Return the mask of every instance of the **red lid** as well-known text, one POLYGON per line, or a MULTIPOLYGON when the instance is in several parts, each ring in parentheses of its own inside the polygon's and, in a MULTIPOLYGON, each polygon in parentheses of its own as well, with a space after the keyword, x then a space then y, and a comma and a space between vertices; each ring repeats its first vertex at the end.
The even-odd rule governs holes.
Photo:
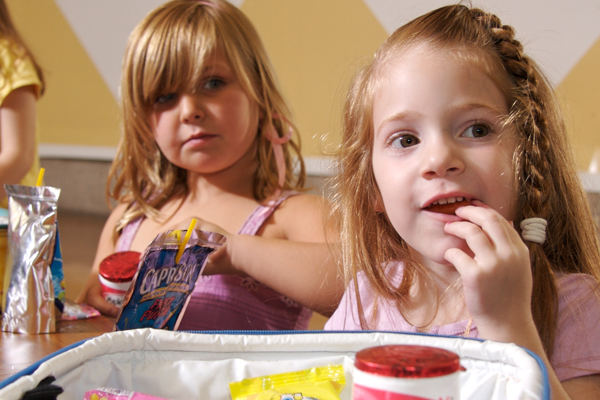
POLYGON ((355 367, 365 372, 383 376, 407 378, 419 378, 434 377, 446 375, 456 372, 460 367, 458 355, 450 351, 434 347, 410 345, 388 345, 368 348, 360 351, 356 354, 355 367))
POLYGON ((141 253, 136 251, 126 251, 122 252, 118 252, 111 255, 102 260, 99 267, 99 272, 102 277, 112 282, 124 282, 131 281, 136 273, 141 256, 141 253))

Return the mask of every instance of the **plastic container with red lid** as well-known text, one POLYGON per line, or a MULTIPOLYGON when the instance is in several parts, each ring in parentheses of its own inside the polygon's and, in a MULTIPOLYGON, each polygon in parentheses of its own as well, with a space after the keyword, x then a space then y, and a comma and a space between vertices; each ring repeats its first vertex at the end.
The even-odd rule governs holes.
POLYGON ((141 256, 141 252, 132 251, 116 252, 102 260, 99 267, 99 277, 102 289, 102 295, 106 301, 118 307, 122 306, 124 297, 137 271, 141 256))
POLYGON ((368 348, 360 351, 356 354, 353 377, 354 383, 352 400, 408 400, 429 399, 458 400, 460 396, 460 360, 457 354, 440 348, 414 345, 389 345, 368 348))

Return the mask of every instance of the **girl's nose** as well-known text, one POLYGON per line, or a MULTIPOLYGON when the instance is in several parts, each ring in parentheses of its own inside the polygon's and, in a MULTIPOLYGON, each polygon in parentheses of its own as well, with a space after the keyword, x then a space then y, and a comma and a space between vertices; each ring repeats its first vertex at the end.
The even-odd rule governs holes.
POLYGON ((191 123, 199 121, 205 116, 200 103, 196 96, 187 94, 182 94, 179 101, 180 102, 181 116, 182 121, 187 123, 191 123))
POLYGON ((465 166, 461 151, 450 139, 444 138, 435 138, 426 143, 421 144, 421 149, 423 158, 421 168, 421 175, 428 179, 450 175, 459 174, 464 171, 465 166))

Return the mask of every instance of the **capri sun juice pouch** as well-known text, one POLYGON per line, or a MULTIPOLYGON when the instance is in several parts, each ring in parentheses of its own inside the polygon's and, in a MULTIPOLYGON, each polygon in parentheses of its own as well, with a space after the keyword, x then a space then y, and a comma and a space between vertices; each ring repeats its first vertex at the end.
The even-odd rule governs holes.
POLYGON ((224 243, 227 238, 217 233, 198 230, 193 230, 178 263, 174 261, 187 230, 172 230, 158 235, 143 254, 136 274, 124 298, 123 305, 117 318, 114 331, 141 328, 154 328, 172 330, 176 330, 182 317, 197 280, 200 275, 209 255, 224 243))

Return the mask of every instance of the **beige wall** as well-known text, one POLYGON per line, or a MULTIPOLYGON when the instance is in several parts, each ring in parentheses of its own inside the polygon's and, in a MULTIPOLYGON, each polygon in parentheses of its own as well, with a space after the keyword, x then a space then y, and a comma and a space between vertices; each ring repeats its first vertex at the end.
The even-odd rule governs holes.
MULTIPOLYGON (((382 42, 387 34, 361 0, 327 0, 278 1, 246 0, 241 7, 257 26, 277 71, 285 96, 289 100, 302 136, 302 143, 305 155, 320 155, 325 144, 336 143, 335 133, 339 115, 338 105, 358 60, 371 54, 382 42)), ((93 146, 116 146, 118 142, 119 124, 117 101, 102 79, 90 58, 53 0, 7 0, 15 22, 46 72, 48 83, 47 93, 39 104, 42 143, 93 146)))
POLYGON ((587 170, 595 150, 600 148, 600 41, 599 39, 562 82, 558 87, 558 92, 563 100, 568 127, 571 133, 573 149, 579 165, 582 170, 587 170))
POLYGON ((268 50, 287 98, 290 102, 302 136, 302 145, 304 154, 313 156, 320 155, 331 145, 338 142, 339 122, 341 118, 341 104, 350 81, 358 66, 362 66, 386 38, 387 34, 362 0, 312 0, 288 1, 246 0, 240 7, 255 24, 268 50))
MULTIPOLYGON (((304 155, 319 157, 327 146, 337 143, 341 104, 350 75, 372 55, 394 26, 380 23, 388 8, 391 20, 399 13, 405 18, 414 17, 427 2, 438 7, 437 1, 397 0, 392 1, 350 0, 234 0, 254 23, 263 39, 277 71, 285 94, 289 100, 302 135, 304 155)), ((73 26, 73 19, 68 21, 64 13, 66 7, 75 4, 81 8, 80 0, 6 0, 16 23, 46 72, 48 84, 47 93, 39 104, 39 119, 43 144, 55 144, 85 146, 116 146, 119 134, 119 121, 115 87, 98 71, 103 71, 93 59, 91 49, 85 47, 73 26)), ((580 168, 586 170, 594 149, 600 148, 600 89, 600 81, 596 71, 600 71, 600 45, 597 41, 556 84, 567 108, 567 119, 572 130, 573 145, 580 168)), ((538 19, 541 13, 549 12, 543 0, 525 0, 519 11, 534 13, 538 19)), ((562 33, 543 29, 523 42, 537 46, 540 37, 562 33)), ((115 13, 103 27, 108 35, 124 16, 115 13)), ((89 7, 101 7, 105 4, 116 4, 114 0, 85 0, 89 7)), ((577 19, 571 24, 557 24, 556 30, 578 28, 577 19)), ((585 10, 585 5, 593 6, 593 0, 577 0, 580 4, 577 8, 585 10)), ((494 5, 492 9, 503 7, 500 1, 480 0, 494 5)), ((122 0, 149 8, 149 2, 122 0)), ((521 13, 505 17, 511 24, 511 17, 528 18, 521 13)), ((105 51, 122 53, 122 48, 110 47, 105 51)), ((594 31, 579 37, 595 36, 594 31)), ((552 71, 551 59, 549 65, 541 63, 552 71)), ((113 70, 118 72, 119 65, 113 65, 113 70)), ((592 7, 588 13, 596 12, 592 7)))
POLYGON ((39 120, 42 143, 54 143, 99 146, 116 146, 119 135, 119 123, 117 102, 90 59, 53 0, 8 0, 7 2, 15 23, 46 73, 47 91, 39 103, 39 120))

